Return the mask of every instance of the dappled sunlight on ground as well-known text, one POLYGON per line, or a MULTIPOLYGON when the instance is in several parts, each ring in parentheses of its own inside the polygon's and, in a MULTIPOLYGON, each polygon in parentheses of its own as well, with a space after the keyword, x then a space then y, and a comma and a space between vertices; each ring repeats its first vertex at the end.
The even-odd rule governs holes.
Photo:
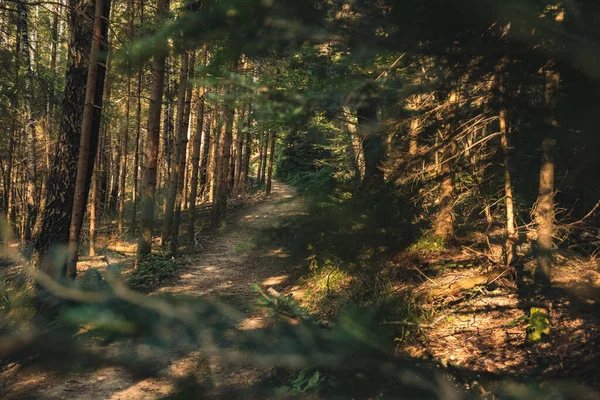
MULTIPOLYGON (((251 284, 261 284, 267 287, 280 287, 288 283, 290 273, 294 268, 291 257, 283 248, 268 241, 258 241, 265 231, 277 226, 283 215, 290 216, 299 215, 305 212, 303 203, 289 186, 274 182, 272 195, 264 201, 232 217, 228 228, 200 246, 188 248, 179 278, 156 290, 154 294, 170 294, 201 298, 226 297, 236 310, 247 310, 245 315, 234 316, 240 321, 236 327, 241 330, 250 330, 263 328, 273 323, 271 318, 251 306, 258 298, 251 284)), ((269 368, 257 369, 247 365, 229 366, 213 357, 203 358, 197 353, 182 355, 169 350, 162 353, 130 341, 100 348, 104 352, 132 351, 143 354, 148 363, 163 368, 159 378, 134 378, 119 368, 112 367, 72 374, 67 378, 48 374, 21 372, 16 366, 11 376, 10 398, 20 398, 19 393, 33 394, 36 399, 43 392, 46 398, 57 399, 157 399, 167 396, 174 388, 172 379, 192 374, 208 375, 214 386, 208 396, 220 398, 220 390, 234 390, 248 385, 269 374, 269 368), (17 380, 12 375, 21 375, 17 380)), ((123 261, 126 255, 135 253, 135 244, 124 243, 113 243, 108 247, 111 252, 108 257, 111 264, 123 261)), ((90 257, 78 265, 81 271, 93 267, 105 267, 107 261, 90 257)), ((7 376, 5 371, 1 377, 7 376)))
POLYGON ((264 286, 272 286, 279 285, 286 281, 289 277, 286 275, 279 275, 281 276, 276 276, 270 277, 262 282, 263 287, 264 286))

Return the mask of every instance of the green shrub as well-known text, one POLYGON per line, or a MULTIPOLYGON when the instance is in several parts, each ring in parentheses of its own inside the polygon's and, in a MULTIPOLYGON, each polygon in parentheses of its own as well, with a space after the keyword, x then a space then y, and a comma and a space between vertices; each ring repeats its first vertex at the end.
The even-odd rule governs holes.
POLYGON ((179 269, 183 265, 182 262, 173 258, 167 258, 156 255, 148 255, 139 262, 137 268, 133 271, 129 277, 129 283, 130 287, 140 290, 147 290, 175 277, 179 269))

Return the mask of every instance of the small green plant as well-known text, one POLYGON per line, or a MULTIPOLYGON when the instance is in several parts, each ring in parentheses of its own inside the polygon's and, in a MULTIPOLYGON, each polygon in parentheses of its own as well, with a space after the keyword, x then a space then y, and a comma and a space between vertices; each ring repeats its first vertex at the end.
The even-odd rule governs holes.
POLYGON ((532 342, 536 342, 541 340, 545 336, 550 335, 550 324, 549 317, 547 312, 541 308, 535 307, 531 307, 528 319, 527 335, 527 339, 532 342))
POLYGON ((135 270, 131 274, 129 278, 129 285, 135 289, 148 289, 174 277, 179 269, 183 264, 178 260, 171 258, 166 258, 162 256, 154 255, 148 255, 141 260, 135 270))
POLYGON ((442 237, 430 235, 424 235, 409 247, 409 251, 424 251, 428 252, 437 251, 445 249, 446 245, 444 240, 442 237))
POLYGON ((276 393, 280 396, 305 393, 312 390, 316 390, 324 379, 324 377, 320 374, 319 370, 314 370, 311 375, 312 368, 305 368, 299 372, 297 376, 287 385, 281 386, 276 389, 276 393))

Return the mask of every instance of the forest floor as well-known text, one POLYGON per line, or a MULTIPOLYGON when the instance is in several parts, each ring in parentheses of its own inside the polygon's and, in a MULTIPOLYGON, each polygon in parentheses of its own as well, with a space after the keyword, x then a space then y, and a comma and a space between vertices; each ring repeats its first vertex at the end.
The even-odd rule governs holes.
MULTIPOLYGON (((595 389, 600 388, 597 360, 600 355, 600 272, 596 261, 571 253, 557 252, 557 265, 552 287, 542 293, 538 292, 530 276, 533 259, 521 253, 524 264, 515 272, 504 274, 488 256, 478 255, 463 247, 430 251, 405 250, 389 258, 378 274, 377 282, 386 282, 386 293, 395 299, 405 300, 413 315, 398 313, 382 324, 394 330, 398 353, 426 360, 451 370, 463 386, 471 386, 473 382, 508 378, 520 381, 532 379, 550 382, 561 380, 584 384, 595 389), (528 331, 531 327, 528 317, 532 307, 541 307, 549 313, 550 333, 537 343, 527 341, 528 331), (457 284, 483 275, 488 278, 463 290, 446 292, 457 284), (437 291, 445 295, 430 296, 437 291)), ((217 233, 185 249, 181 257, 185 265, 176 277, 149 294, 167 294, 201 300, 224 299, 243 311, 235 330, 259 330, 276 322, 263 311, 253 306, 258 297, 251 284, 290 294, 320 320, 330 320, 345 307, 361 302, 363 287, 360 276, 308 273, 307 260, 293 253, 294 244, 301 241, 302 231, 293 225, 307 216, 307 202, 286 184, 275 183, 272 195, 260 202, 232 213, 217 233)), ((154 399, 166 397, 177 389, 173 383, 191 374, 198 380, 212 382, 208 392, 197 397, 258 399, 261 387, 279 372, 269 367, 256 368, 253 363, 243 361, 232 366, 216 356, 204 357, 198 352, 172 348, 163 350, 129 341, 110 345, 104 350, 115 355, 132 350, 142 355, 145 361, 161 369, 160 377, 140 378, 119 367, 85 370, 64 376, 45 370, 25 369, 15 364, 0 373, 0 397, 9 399, 26 398, 63 399, 154 399)), ((578 392, 577 398, 598 398, 594 392, 578 392)))
MULTIPOLYGON (((289 279, 297 273, 296 264, 284 249, 256 240, 261 231, 276 228, 282 218, 293 217, 305 212, 304 202, 290 186, 275 182, 271 196, 261 203, 234 213, 216 235, 207 243, 186 250, 183 257, 185 264, 179 278, 160 288, 155 293, 183 295, 187 298, 209 299, 215 297, 225 298, 245 309, 251 310, 238 324, 237 329, 258 329, 272 323, 264 312, 248 306, 256 302, 257 296, 250 285, 259 284, 265 288, 283 289, 290 284, 289 279)), ((236 387, 248 387, 269 375, 269 369, 230 367, 215 357, 201 359, 199 352, 187 353, 181 358, 181 352, 173 351, 158 352, 141 345, 135 345, 138 353, 146 353, 147 361, 163 369, 161 378, 136 379, 122 369, 112 367, 61 376, 48 371, 21 369, 16 364, 0 375, 0 380, 9 386, 0 385, 0 391, 5 399, 29 398, 62 399, 152 399, 168 396, 173 390, 173 378, 186 376, 195 371, 211 377, 213 387, 207 395, 213 398, 232 398, 231 393, 236 391, 236 387)), ((131 342, 110 345, 106 351, 116 354, 131 350, 131 342)))

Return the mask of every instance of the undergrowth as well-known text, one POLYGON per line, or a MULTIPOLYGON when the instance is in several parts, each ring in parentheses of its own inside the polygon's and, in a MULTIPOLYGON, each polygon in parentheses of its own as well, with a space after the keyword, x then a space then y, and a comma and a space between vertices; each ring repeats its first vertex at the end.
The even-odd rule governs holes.
POLYGON ((138 262, 137 268, 132 271, 128 279, 129 286, 134 289, 144 291, 149 290, 154 287, 159 286, 165 282, 174 278, 179 270, 183 265, 182 261, 172 258, 168 258, 158 255, 150 254, 152 255, 145 256, 142 260, 138 262))

